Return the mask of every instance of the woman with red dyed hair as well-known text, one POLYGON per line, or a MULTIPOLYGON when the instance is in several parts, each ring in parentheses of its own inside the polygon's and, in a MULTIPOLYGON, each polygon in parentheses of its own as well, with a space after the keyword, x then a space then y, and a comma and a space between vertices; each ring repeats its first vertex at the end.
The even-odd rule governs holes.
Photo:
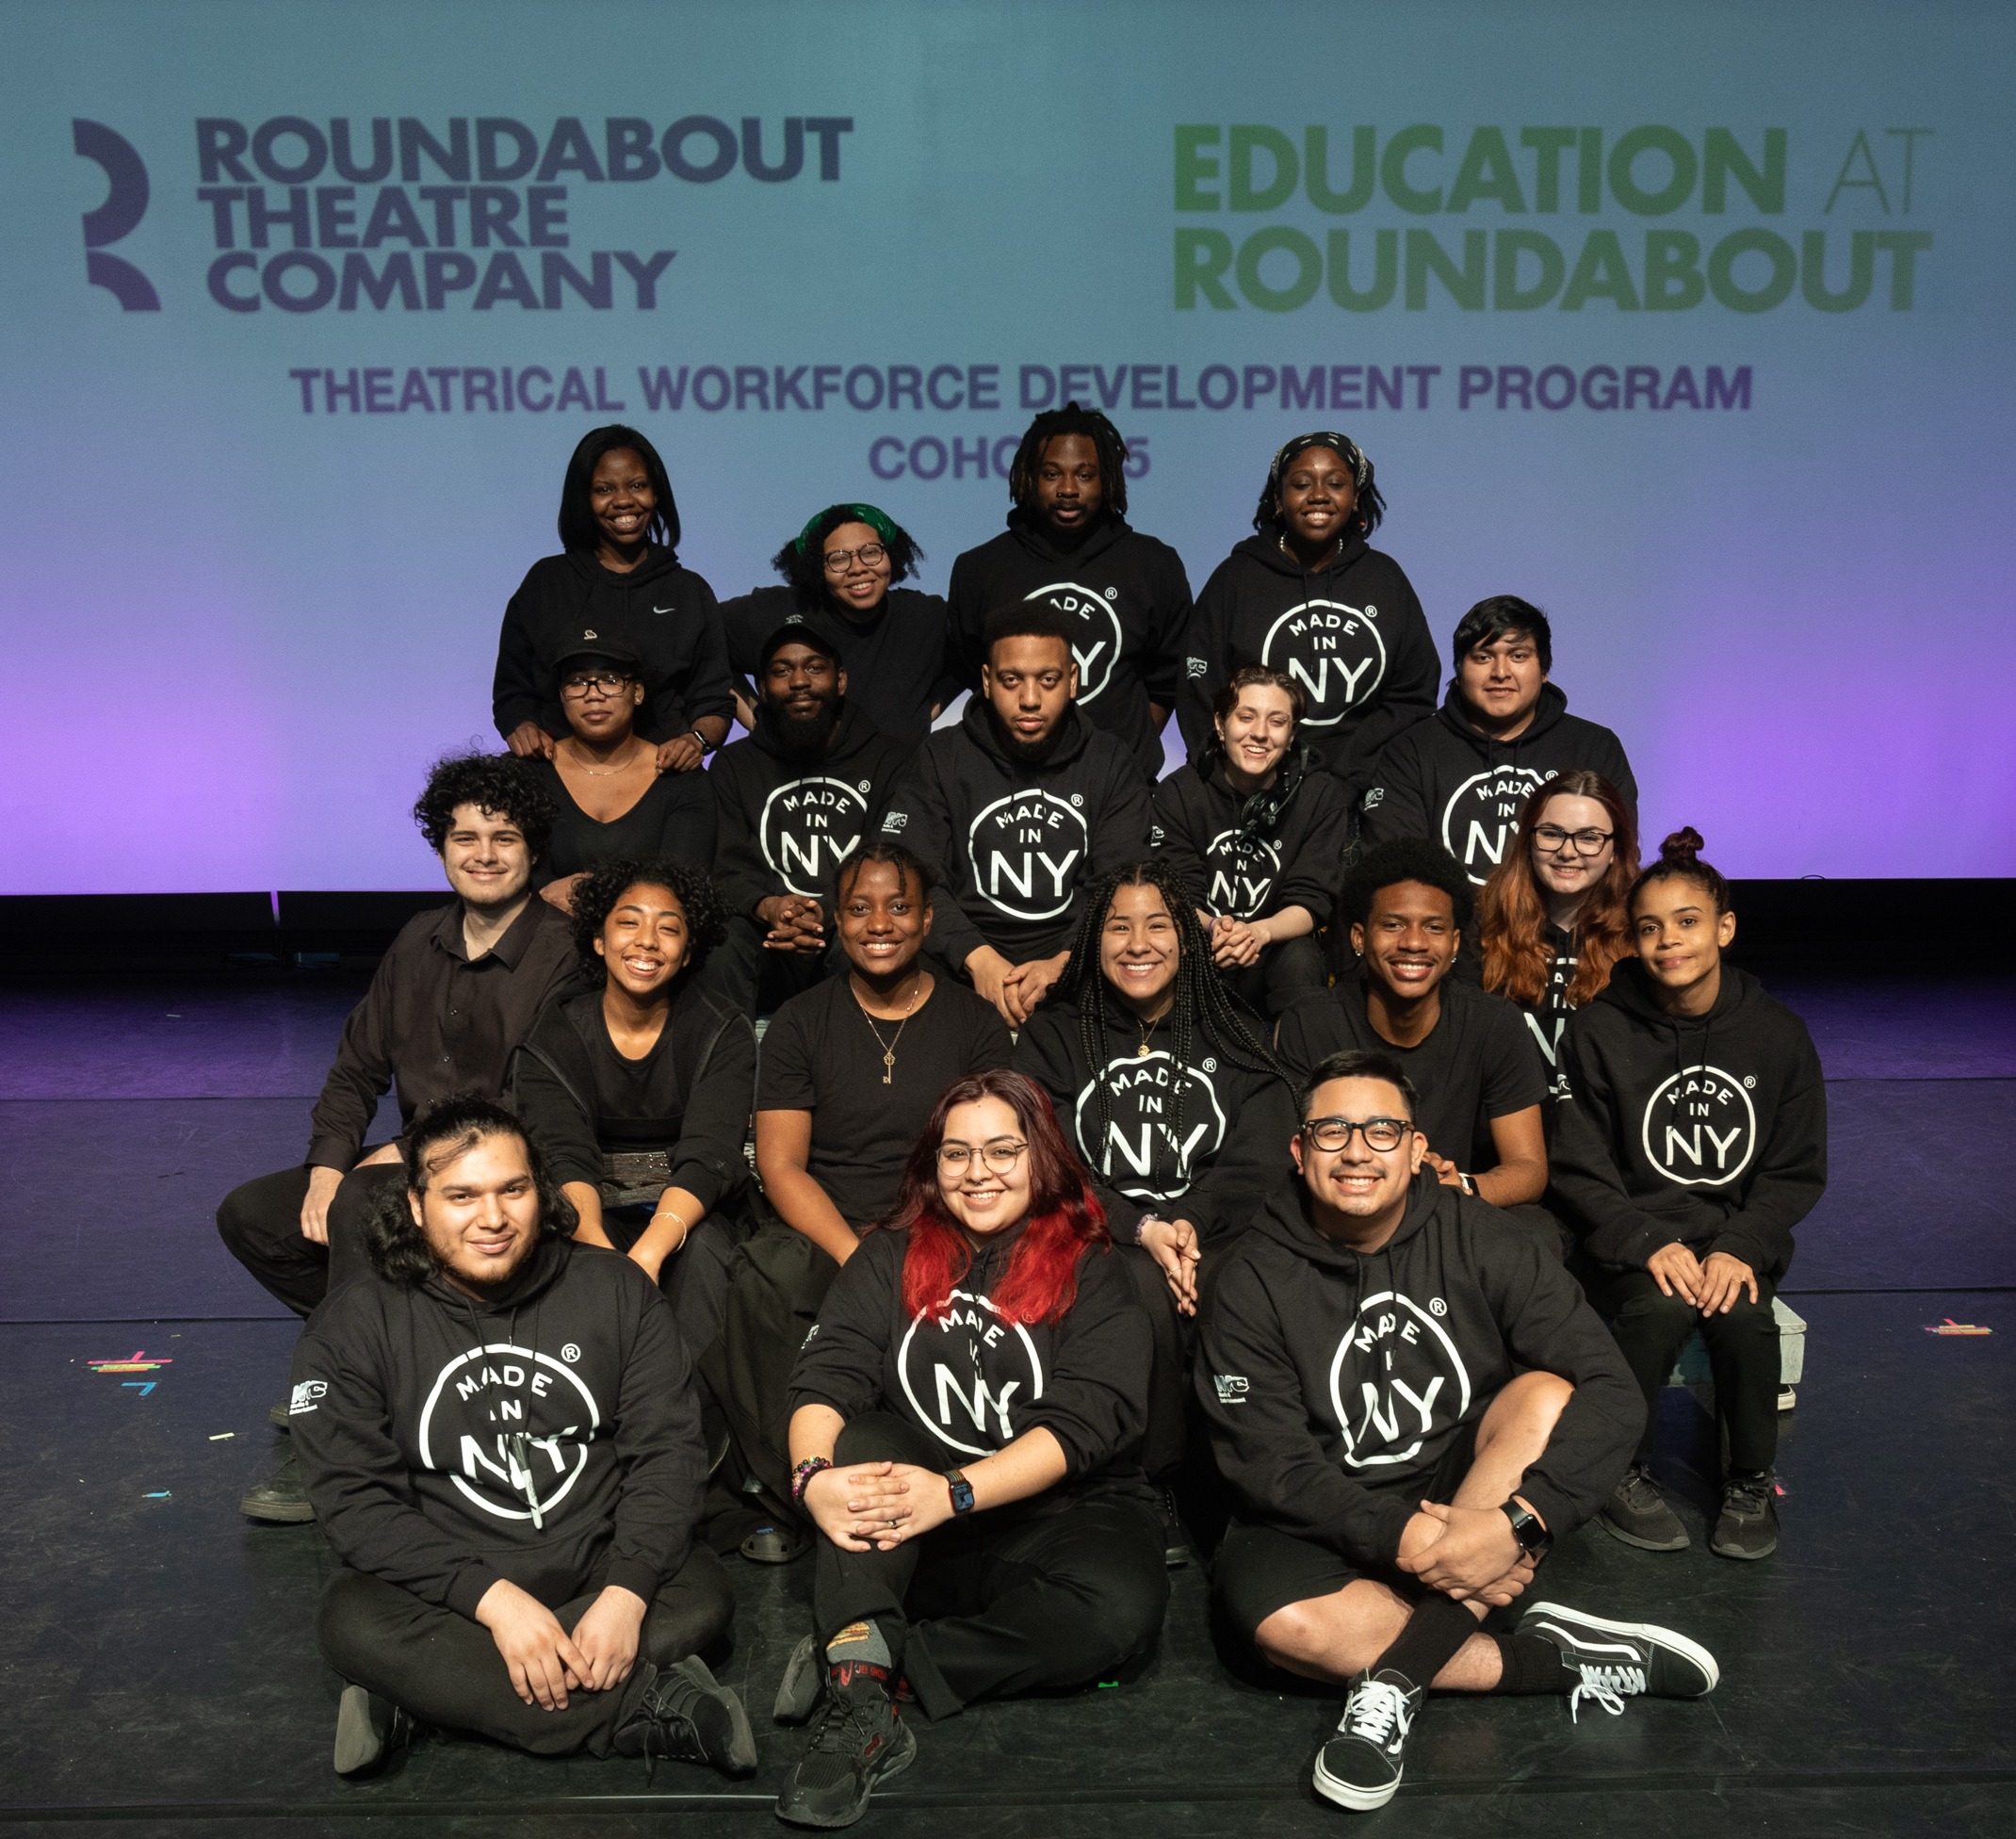
POLYGON ((1161 1522, 1138 1463, 1150 1359, 1149 1326, 1112 1250, 1102 1212, 1041 1091, 1023 1075, 998 1069, 960 1079, 945 1091, 905 1169, 895 1217, 867 1236, 835 1280, 791 1377, 793 1491, 818 1528, 814 1631, 794 1652, 775 1704, 780 1721, 821 1716, 777 1801, 780 1817, 796 1824, 840 1827, 860 1818, 874 1785, 913 1760, 917 1740, 897 1708, 900 1682, 934 1719, 989 1696, 1090 1685, 1145 1655, 1155 1641, 1168 1596, 1161 1522))

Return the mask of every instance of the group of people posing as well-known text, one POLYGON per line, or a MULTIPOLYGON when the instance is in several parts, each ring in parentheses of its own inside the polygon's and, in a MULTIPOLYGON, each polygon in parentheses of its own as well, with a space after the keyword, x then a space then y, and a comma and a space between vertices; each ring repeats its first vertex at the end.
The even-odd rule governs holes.
POLYGON ((679 524, 662 461, 633 429, 596 430, 568 465, 558 555, 536 563, 506 614, 495 687, 504 753, 440 761, 414 812, 457 898, 404 928, 346 1026, 301 1164, 236 1189, 218 1214, 225 1243, 269 1292, 308 1319, 295 1357, 282 1462, 242 1503, 253 1519, 321 1522, 343 1567, 320 1606, 321 1646, 344 1682, 335 1766, 378 1768, 417 1721, 549 1753, 673 1755, 743 1773, 756 1763, 746 1710, 710 1670, 734 1617, 723 1554, 814 1562, 813 1621, 778 1684, 774 1717, 812 1727, 777 1805, 793 1824, 846 1826, 917 1752, 915 1727, 991 1697, 1128 1679, 1154 1650, 1174 1566, 1207 1553, 1219 1624, 1250 1659, 1345 1688, 1344 1715, 1312 1768, 1318 1793, 1358 1810, 1389 1800, 1428 1690, 1560 1694, 1574 1707, 1713 1690, 1715 1658, 1677 1632, 1531 1599, 1549 1549, 1585 1522, 1650 1553, 1690 1542, 1651 1470, 1659 1392, 1690 1336, 1705 1339, 1728 1464, 1707 1539, 1723 1557, 1763 1559, 1777 1547, 1778 1284, 1825 1179, 1825 1088, 1805 1027, 1725 955, 1737 925, 1727 885, 1683 829, 1640 868, 1634 781, 1616 735, 1565 712, 1545 614, 1513 595, 1482 601, 1456 627, 1450 687, 1406 574, 1366 543, 1384 509, 1369 459, 1341 433, 1300 435, 1273 457, 1254 527, 1194 603, 1177 553, 1126 523, 1125 446, 1106 417, 1075 406, 1036 418, 1014 462, 1007 532, 956 561, 947 600, 906 590, 918 545, 873 505, 821 510, 774 559, 786 583, 723 604, 675 559, 679 524), (1189 758, 1157 783, 1172 714, 1189 758), (399 1134, 366 1142, 389 1085, 399 1134))

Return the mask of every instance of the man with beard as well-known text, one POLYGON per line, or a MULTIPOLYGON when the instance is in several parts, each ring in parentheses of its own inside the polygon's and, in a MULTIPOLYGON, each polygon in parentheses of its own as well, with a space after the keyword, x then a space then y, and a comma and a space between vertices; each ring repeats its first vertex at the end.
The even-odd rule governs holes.
POLYGON ((933 950, 1018 1029, 1044 998, 1065 968, 1081 888, 1143 854, 1148 816, 1147 788, 1128 747, 1075 708, 1081 675, 1065 615, 1039 599, 999 607, 984 622, 981 693, 970 700, 958 725, 934 733, 918 752, 891 797, 882 827, 933 866, 948 897, 935 910, 933 950))
POLYGON ((847 701, 848 677, 831 644, 804 624, 792 622, 777 627, 759 649, 756 672, 757 701, 755 731, 720 751, 708 775, 716 793, 720 844, 712 873, 717 892, 729 915, 728 935, 702 973, 710 986, 750 1014, 764 1013, 828 974, 830 882, 837 866, 873 827, 907 752, 876 730, 847 701))

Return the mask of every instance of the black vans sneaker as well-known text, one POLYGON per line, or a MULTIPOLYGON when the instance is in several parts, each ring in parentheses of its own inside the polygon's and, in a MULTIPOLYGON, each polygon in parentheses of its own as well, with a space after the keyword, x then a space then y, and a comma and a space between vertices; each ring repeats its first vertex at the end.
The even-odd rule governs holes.
POLYGON ((1311 1774, 1314 1790, 1336 1804, 1357 1811, 1375 1810, 1391 1799, 1402 1779, 1405 1742, 1424 1698, 1424 1691, 1390 1668, 1375 1675, 1366 1671, 1355 1682, 1336 1734, 1320 1750, 1311 1774))
POLYGON ((757 1755, 750 1724, 737 1693, 718 1682, 702 1660, 693 1655, 668 1668, 651 1669, 642 1693, 614 1734, 612 1746, 618 1753, 654 1762, 660 1757, 705 1764, 729 1774, 744 1774, 756 1769, 757 1755))
POLYGON ((842 1828, 862 1818, 875 1785, 909 1766, 918 1753, 915 1734, 900 1714, 886 1678, 860 1668, 835 1668, 829 1675, 825 1699, 806 1748, 787 1777, 776 1803, 776 1815, 788 1823, 815 1828, 842 1828))
POLYGON ((1720 1679, 1717 1664, 1708 1650, 1684 1636, 1658 1626, 1604 1619, 1552 1603, 1538 1603, 1521 1616, 1516 1633, 1537 1635, 1559 1648, 1564 1666, 1580 1673, 1582 1683, 1569 1694, 1571 1716, 1579 1717, 1579 1703, 1586 1697, 1614 1716, 1623 1714, 1623 1698, 1647 1695, 1672 1698, 1699 1698, 1713 1691, 1720 1679))
POLYGON ((1646 1551, 1664 1552, 1685 1550, 1690 1543, 1686 1530, 1665 1500, 1647 1465, 1635 1464, 1625 1473, 1599 1516, 1605 1530, 1624 1543, 1646 1551))
POLYGON ((334 1772, 349 1779, 378 1773, 411 1738, 414 1724, 409 1715, 391 1701, 350 1683, 341 1694, 333 1757, 334 1772))
POLYGON ((1741 1560, 1760 1560, 1775 1552, 1779 1539, 1780 1524, 1776 1505, 1775 1477, 1771 1471, 1754 1474, 1732 1473, 1725 1485, 1721 1505, 1709 1538, 1710 1551, 1717 1555, 1741 1560))

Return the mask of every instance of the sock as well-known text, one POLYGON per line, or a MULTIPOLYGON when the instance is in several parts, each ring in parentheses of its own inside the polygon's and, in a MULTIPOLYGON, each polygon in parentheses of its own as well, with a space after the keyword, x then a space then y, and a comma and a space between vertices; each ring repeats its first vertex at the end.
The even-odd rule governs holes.
POLYGON ((825 1653, 830 1672, 841 1685, 849 1683, 858 1674, 887 1684, 892 1663, 890 1648, 877 1622, 870 1619, 846 1625, 826 1645, 825 1653))
POLYGON ((1580 1671, 1568 1666, 1558 1646, 1538 1634, 1519 1634, 1511 1636, 1493 1636, 1500 1652, 1503 1669, 1500 1682, 1490 1690, 1497 1695, 1551 1696, 1569 1693, 1583 1683, 1580 1671))
POLYGON ((1436 1591, 1423 1596, 1392 1643, 1371 1664, 1374 1676, 1384 1670, 1397 1671, 1412 1684, 1425 1688, 1479 1628, 1478 1619, 1468 1607, 1436 1591))

